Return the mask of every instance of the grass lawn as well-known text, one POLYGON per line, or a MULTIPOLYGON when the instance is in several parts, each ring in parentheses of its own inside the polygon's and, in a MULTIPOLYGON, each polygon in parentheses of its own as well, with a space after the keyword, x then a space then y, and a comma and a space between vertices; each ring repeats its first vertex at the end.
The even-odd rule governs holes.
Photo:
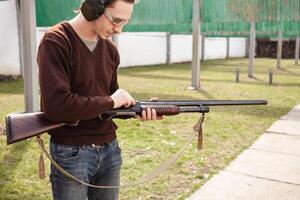
MULTIPOLYGON (((144 100, 154 96, 169 100, 188 99, 265 99, 269 101, 269 106, 212 107, 206 117, 204 128, 204 150, 197 151, 196 137, 192 146, 188 148, 184 155, 167 171, 149 183, 130 188, 120 189, 120 200, 168 199, 166 200, 184 199, 203 184, 214 174, 225 167, 231 161, 244 149, 250 145, 275 121, 290 110, 294 106, 300 102, 300 66, 294 66, 294 60, 282 60, 283 69, 276 69, 276 59, 255 59, 254 79, 247 78, 247 59, 230 59, 228 60, 215 60, 203 62, 201 66, 201 90, 191 91, 186 88, 190 86, 191 68, 190 64, 182 64, 150 66, 120 69, 119 74, 120 87, 127 90, 138 100, 144 100), (268 72, 270 67, 273 67, 273 85, 268 85, 268 72), (235 71, 238 67, 241 72, 240 83, 235 83, 235 71)), ((189 133, 199 118, 199 114, 181 114, 176 116, 168 117, 160 121, 142 122, 135 120, 115 120, 119 127, 118 132, 119 143, 122 149, 123 161, 121 183, 127 183, 137 179, 157 167, 163 161, 167 159, 183 145, 189 133)), ((14 200, 51 199, 51 190, 48 177, 44 180, 38 180, 38 160, 40 151, 34 139, 7 146, 5 136, 0 136, 0 196, 2 200, 14 200)), ((7 113, 24 110, 23 84, 22 80, 0 82, 0 126, 4 126, 4 118, 7 113)), ((49 161, 47 161, 47 172, 49 175, 49 161)), ((48 136, 44 133, 43 138, 48 141, 48 136)))

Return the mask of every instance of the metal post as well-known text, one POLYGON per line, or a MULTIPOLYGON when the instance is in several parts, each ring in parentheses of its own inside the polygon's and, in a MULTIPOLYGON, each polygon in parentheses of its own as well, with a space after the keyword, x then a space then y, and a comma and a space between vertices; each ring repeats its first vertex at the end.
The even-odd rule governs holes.
POLYGON ((171 34, 172 33, 168 32, 166 34, 167 47, 166 49, 167 53, 166 51, 167 57, 167 61, 166 61, 168 65, 171 65, 172 64, 171 59, 171 34))
POLYGON ((277 68, 281 68, 281 64, 282 52, 282 47, 283 39, 282 32, 283 31, 279 30, 278 35, 277 50, 277 68))
POLYGON ((296 43, 295 47, 296 45, 295 50, 295 65, 299 65, 299 55, 300 41, 300 37, 297 37, 296 39, 296 43))
POLYGON ((37 51, 36 44, 36 11, 35 0, 20 0, 20 10, 21 28, 20 35, 22 39, 22 46, 23 50, 22 51, 23 71, 24 84, 25 102, 25 112, 31 112, 38 111, 39 109, 38 83, 38 78, 36 56, 37 51))
POLYGON ((253 21, 251 22, 250 23, 250 34, 249 51, 249 55, 248 72, 248 77, 253 78, 253 73, 255 52, 256 33, 255 22, 253 21))
POLYGON ((21 32, 21 15, 20 17, 21 13, 20 2, 19 0, 15 0, 16 9, 17 19, 17 27, 19 43, 19 52, 20 66, 21 76, 23 77, 24 66, 23 53, 23 46, 22 46, 23 44, 21 32))
POLYGON ((200 53, 201 57, 201 60, 204 61, 205 59, 205 48, 206 44, 205 41, 206 39, 204 35, 201 35, 200 39, 201 43, 201 55, 200 53))
POLYGON ((228 36, 226 39, 227 46, 226 49, 227 47, 226 52, 226 59, 228 59, 230 55, 230 39, 228 36))
POLYGON ((273 83, 273 72, 271 68, 269 70, 269 84, 272 85, 273 83))
POLYGON ((249 58, 249 50, 250 46, 249 48, 250 44, 250 37, 249 37, 247 38, 246 39, 246 44, 245 49, 246 47, 246 53, 245 58, 249 58))
POLYGON ((193 0, 193 44, 192 63, 192 78, 191 85, 190 89, 196 89, 200 88, 200 53, 199 44, 201 31, 200 20, 200 1, 202 0, 193 0))
POLYGON ((240 70, 238 69, 236 69, 236 82, 239 82, 240 78, 240 70))

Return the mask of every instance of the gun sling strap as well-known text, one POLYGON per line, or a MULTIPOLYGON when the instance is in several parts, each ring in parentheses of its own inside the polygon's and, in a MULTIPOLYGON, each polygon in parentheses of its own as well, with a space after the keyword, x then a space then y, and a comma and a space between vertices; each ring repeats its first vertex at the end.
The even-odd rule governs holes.
MULTIPOLYGON (((184 152, 187 148, 192 142, 195 136, 195 132, 191 132, 189 135, 187 140, 180 150, 167 160, 163 162, 160 166, 151 172, 147 175, 144 176, 138 180, 131 183, 126 184, 117 186, 103 186, 90 184, 86 182, 80 180, 71 174, 66 171, 55 161, 54 161, 49 153, 45 148, 43 140, 38 136, 37 135, 36 139, 42 151, 41 152, 40 160, 39 162, 40 178, 44 178, 45 176, 45 171, 44 167, 45 167, 43 160, 43 153, 45 153, 46 157, 51 161, 52 165, 56 167, 59 171, 67 177, 84 185, 89 187, 105 189, 119 188, 123 188, 127 187, 134 186, 146 183, 152 180, 159 175, 169 168, 172 165, 182 156, 184 152)), ((204 121, 205 115, 203 112, 198 122, 195 126, 193 131, 196 131, 198 135, 198 150, 202 149, 203 140, 202 125, 204 121)))

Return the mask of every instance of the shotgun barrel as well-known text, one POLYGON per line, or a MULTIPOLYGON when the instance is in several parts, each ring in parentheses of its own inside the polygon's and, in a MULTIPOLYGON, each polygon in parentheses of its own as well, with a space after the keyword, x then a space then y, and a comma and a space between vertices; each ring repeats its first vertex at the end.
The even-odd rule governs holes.
POLYGON ((127 118, 134 117, 137 115, 141 115, 142 111, 143 111, 149 108, 155 109, 158 116, 165 115, 175 115, 182 112, 194 112, 205 113, 209 112, 209 106, 224 106, 259 105, 267 105, 268 102, 265 100, 174 100, 176 101, 170 100, 160 100, 158 101, 144 101, 136 102, 135 105, 128 108, 119 108, 100 114, 100 118, 103 120, 107 120, 113 118, 127 118))

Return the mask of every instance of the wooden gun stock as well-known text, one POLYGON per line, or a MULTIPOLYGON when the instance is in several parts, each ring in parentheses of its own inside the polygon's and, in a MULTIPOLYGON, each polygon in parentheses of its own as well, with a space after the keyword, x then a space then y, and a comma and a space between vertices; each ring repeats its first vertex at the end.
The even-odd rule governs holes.
POLYGON ((53 129, 61 127, 67 125, 78 125, 76 124, 70 124, 62 122, 57 122, 51 121, 47 119, 46 118, 43 112, 38 112, 34 113, 14 114, 7 115, 6 117, 6 128, 7 140, 7 144, 11 144, 38 135, 53 129))

